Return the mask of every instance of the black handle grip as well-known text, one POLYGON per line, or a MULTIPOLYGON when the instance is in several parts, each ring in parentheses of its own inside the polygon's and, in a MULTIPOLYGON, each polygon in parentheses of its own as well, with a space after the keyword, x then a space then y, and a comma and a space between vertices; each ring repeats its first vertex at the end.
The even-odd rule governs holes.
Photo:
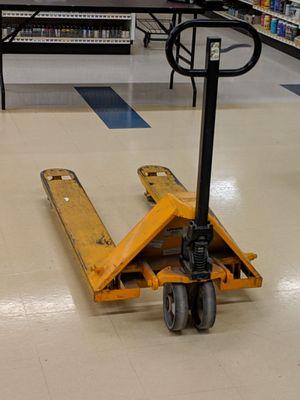
POLYGON ((180 66, 178 62, 174 59, 173 48, 176 43, 179 34, 185 30, 191 28, 238 28, 244 30, 252 37, 254 44, 253 54, 248 62, 242 67, 234 69, 224 69, 219 71, 219 77, 232 77, 244 74, 251 70, 257 62, 260 56, 262 47, 259 35, 255 28, 243 21, 227 20, 222 21, 220 20, 210 20, 194 19, 182 23, 173 28, 166 42, 166 46, 165 50, 167 59, 171 67, 179 74, 191 77, 205 77, 207 72, 205 69, 190 69, 180 66))

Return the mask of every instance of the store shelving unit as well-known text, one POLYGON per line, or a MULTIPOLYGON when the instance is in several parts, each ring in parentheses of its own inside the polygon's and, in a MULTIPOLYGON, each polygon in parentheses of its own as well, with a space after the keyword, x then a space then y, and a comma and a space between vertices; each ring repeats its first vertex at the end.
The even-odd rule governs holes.
MULTIPOLYGON (((25 27, 13 40, 5 40, 5 53, 58 53, 81 54, 129 54, 134 37, 135 21, 135 14, 121 13, 104 13, 53 11, 44 11, 36 15, 30 24, 25 27)), ((2 39, 10 34, 16 26, 32 17, 33 13, 29 11, 2 10, 2 39)))
POLYGON ((236 20, 241 21, 243 21, 243 19, 239 18, 229 14, 225 11, 217 11, 213 13, 217 15, 218 15, 226 19, 236 20))
POLYGON ((260 34, 267 36, 273 39, 288 45, 300 50, 300 46, 299 46, 294 42, 285 38, 279 36, 274 34, 269 31, 265 30, 265 29, 258 25, 255 25, 256 28, 260 34))
MULTIPOLYGON (((264 42, 285 52, 299 59, 300 59, 300 45, 295 42, 284 37, 279 36, 264 28, 258 24, 254 23, 255 28, 257 29, 261 36, 261 38, 264 42)), ((292 24, 298 26, 298 34, 300 37, 300 21, 292 17, 260 6, 255 4, 250 0, 234 0, 229 3, 235 6, 237 10, 246 10, 249 15, 257 15, 266 14, 292 24)), ((218 11, 213 13, 223 18, 229 19, 246 20, 231 14, 225 11, 218 11)), ((300 4, 300 0, 294 0, 291 2, 300 4)))
POLYGON ((246 4, 251 5, 253 4, 251 0, 238 0, 241 2, 246 4))
POLYGON ((253 9, 261 12, 275 17, 282 20, 293 23, 294 24, 300 26, 300 20, 296 20, 295 18, 289 17, 282 13, 276 12, 262 7, 257 5, 253 5, 253 9))
MULTIPOLYGON (((41 18, 62 19, 71 19, 106 20, 110 19, 113 20, 131 20, 133 14, 121 14, 99 13, 90 13, 86 12, 82 13, 78 12, 55 12, 50 11, 44 12, 39 13, 36 17, 37 19, 41 18)), ((2 13, 3 17, 8 18, 27 18, 31 16, 33 12, 8 10, 4 10, 2 13)))

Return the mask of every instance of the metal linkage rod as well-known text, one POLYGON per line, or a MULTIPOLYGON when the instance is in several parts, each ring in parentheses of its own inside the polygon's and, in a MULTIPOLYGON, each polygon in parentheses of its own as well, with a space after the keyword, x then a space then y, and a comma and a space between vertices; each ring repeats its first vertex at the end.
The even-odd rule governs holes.
POLYGON ((196 198, 196 210, 195 221, 196 225, 203 226, 208 223, 209 201, 213 152, 214 137, 218 87, 220 58, 221 38, 207 38, 206 53, 206 63, 205 67, 206 73, 204 80, 202 115, 199 158, 198 171, 196 198))

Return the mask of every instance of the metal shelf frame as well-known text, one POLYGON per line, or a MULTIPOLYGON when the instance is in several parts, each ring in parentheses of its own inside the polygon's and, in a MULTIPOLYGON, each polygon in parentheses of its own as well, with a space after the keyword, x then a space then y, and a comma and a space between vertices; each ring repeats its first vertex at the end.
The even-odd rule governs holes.
POLYGON ((276 35, 271 32, 264 29, 260 26, 259 25, 254 27, 258 30, 258 32, 266 36, 271 37, 271 38, 286 44, 294 47, 300 50, 300 46, 299 46, 294 42, 283 37, 276 35))
POLYGON ((250 0, 237 0, 241 2, 252 6, 253 4, 254 3, 250 0))
MULTIPOLYGON (((123 14, 101 13, 91 13, 85 12, 87 13, 69 12, 57 12, 49 11, 47 12, 42 12, 37 15, 36 18, 51 19, 77 19, 100 20, 131 20, 132 17, 131 14, 123 14)), ((32 14, 32 12, 28 11, 3 10, 2 14, 3 18, 29 18, 32 14)))
POLYGON ((13 42, 24 43, 39 43, 56 44, 60 43, 69 44, 131 44, 131 40, 122 38, 79 38, 57 37, 16 37, 13 42))

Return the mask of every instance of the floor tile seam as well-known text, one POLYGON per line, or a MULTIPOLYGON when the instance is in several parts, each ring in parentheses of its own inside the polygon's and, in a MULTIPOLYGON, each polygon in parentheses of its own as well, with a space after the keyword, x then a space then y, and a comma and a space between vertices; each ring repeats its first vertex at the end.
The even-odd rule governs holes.
POLYGON ((148 396, 138 374, 137 373, 136 369, 133 364, 129 356, 129 354, 126 347, 126 342, 125 344, 117 329, 114 323, 112 318, 109 315, 109 319, 117 336, 122 344, 124 344, 126 357, 132 369, 137 380, 138 381, 143 393, 145 396, 145 400, 151 400, 148 396))
MULTIPOLYGON (((192 395, 213 393, 225 390, 230 390, 234 389, 240 400, 243 400, 239 392, 238 391, 239 386, 232 385, 234 386, 228 386, 220 387, 216 389, 206 389, 202 390, 190 391, 186 392, 186 391, 180 393, 179 396, 183 396, 192 395)), ((172 396, 168 395, 168 396, 164 398, 167 400, 173 399, 174 398, 173 394, 172 396)), ((156 399, 155 395, 154 397, 150 396, 149 400, 156 400, 156 399)), ((176 399, 178 395, 176 393, 175 398, 176 399)))
POLYGON ((143 393, 145 396, 145 400, 150 400, 149 396, 148 396, 144 386, 140 378, 134 365, 132 361, 128 355, 128 354, 126 351, 127 357, 127 358, 132 369, 136 377, 137 381, 138 381, 143 393))
POLYGON ((8 114, 7 115, 9 115, 11 121, 15 128, 17 132, 18 137, 21 139, 21 143, 24 144, 23 140, 23 136, 16 122, 13 117, 14 113, 10 113, 8 110, 8 113, 7 113, 6 109, 4 112, 8 114))
MULTIPOLYGON (((77 141, 74 142, 72 136, 72 129, 70 128, 66 128, 65 124, 58 118, 57 121, 59 125, 63 130, 66 135, 71 141, 71 143, 76 145, 77 141)), ((83 107, 84 107, 84 111, 85 111, 89 114, 87 115, 93 116, 93 111, 85 101, 84 102, 83 107)), ((74 91, 74 92, 78 94, 75 89, 76 88, 72 87, 74 91)), ((76 148, 79 152, 81 150, 76 146, 76 148)), ((56 112, 58 111, 54 111, 54 113, 56 112)), ((93 132, 92 130, 91 132, 93 132)))
MULTIPOLYGON (((26 310, 24 300, 20 291, 19 287, 18 286, 14 288, 21 302, 23 311, 22 314, 18 313, 14 315, 20 315, 26 316, 26 310)), ((12 267, 11 263, 12 255, 10 250, 9 249, 8 245, 7 240, 4 233, 2 229, 2 227, 0 227, 0 231, 2 236, 3 236, 4 244, 6 248, 6 252, 9 259, 10 266, 12 267)), ((19 274, 14 272, 13 274, 9 275, 10 276, 16 277, 20 275, 19 274)))
MULTIPOLYGON (((110 318, 114 315, 120 315, 118 314, 119 313, 111 315, 112 314, 109 314, 109 313, 105 315, 109 320, 113 329, 119 340, 122 345, 126 348, 126 344, 120 335, 114 323, 113 318, 110 318)), ((128 352, 126 350, 125 354, 126 352, 126 357, 129 358, 128 356, 128 352)))
MULTIPOLYGON (((230 382, 230 386, 227 385, 219 389, 225 388, 224 389, 231 387, 235 386, 234 385, 229 374, 227 373, 226 369, 223 365, 221 361, 217 356, 217 354, 216 352, 212 350, 210 343, 209 346, 209 352, 211 356, 214 356, 216 360, 218 365, 221 369, 229 382, 230 382)), ((151 347, 156 349, 159 346, 163 346, 167 344, 165 341, 164 343, 160 343, 155 345, 154 344, 146 347, 149 349, 151 347)), ((128 351, 131 349, 125 346, 126 352, 128 355, 128 359, 131 361, 130 355, 128 351)), ((131 350, 137 349, 138 350, 142 348, 143 347, 132 347, 131 350)), ((192 339, 192 338, 188 341, 180 342, 183 343, 191 343, 192 339)), ((170 344, 176 345, 176 342, 174 341, 170 344)))
MULTIPOLYGON (((62 270, 58 267, 51 268, 43 269, 35 269, 19 271, 4 273, 3 274, 11 277, 19 277, 23 275, 28 275, 43 272, 48 272, 55 271, 57 272, 62 270)), ((2 273, 0 273, 1 276, 2 273)), ((1 226, 0 229, 1 231, 1 226)))
MULTIPOLYGON (((40 355, 38 351, 37 345, 36 344, 34 340, 34 344, 37 354, 39 363, 43 377, 44 382, 46 387, 47 392, 47 396, 49 400, 53 400, 53 397, 51 393, 47 378, 45 370, 42 363, 40 355)), ((31 327, 30 328, 31 330, 31 327)))
MULTIPOLYGON (((213 345, 211 344, 209 344, 210 350, 211 352, 214 356, 217 361, 218 364, 227 378, 231 385, 230 386, 230 387, 234 387, 236 386, 232 380, 231 375, 228 373, 226 368, 222 361, 218 355, 218 351, 212 349, 213 345)), ((225 345, 226 347, 226 342, 225 345)))
MULTIPOLYGON (((241 389, 249 388, 253 388, 253 385, 249 385, 248 383, 246 384, 237 385, 235 388, 240 392, 241 389)), ((285 391, 289 391, 291 386, 289 383, 285 383, 279 382, 280 386, 285 388, 285 391)), ((264 386, 269 385, 269 383, 265 384, 266 383, 259 383, 259 384, 255 386, 264 386)), ((270 383, 270 388, 272 388, 271 384, 270 383)), ((283 398, 282 400, 284 400, 283 398)))
POLYGON ((47 396, 49 400, 53 400, 48 383, 46 376, 41 360, 37 345, 35 339, 33 329, 30 322, 26 315, 26 321, 30 332, 32 343, 34 347, 34 349, 41 371, 46 388, 47 392, 47 396))
MULTIPOLYGON (((26 317, 31 317, 35 315, 40 316, 44 315, 44 316, 56 314, 64 312, 62 313, 64 313, 68 311, 74 310, 76 308, 72 307, 67 308, 65 307, 58 310, 52 311, 33 311, 31 312, 25 309, 27 308, 24 303, 26 317)), ((21 295, 22 302, 24 301, 21 295)))
MULTIPOLYGON (((21 129, 20 128, 12 116, 11 118, 12 120, 18 133, 19 138, 20 136, 20 141, 23 146, 23 148, 26 148, 24 147, 30 143, 31 142, 26 141, 26 139, 22 133, 21 129)), ((12 114, 10 115, 17 115, 14 113, 12 114)), ((24 154, 23 152, 22 154, 24 154)))
MULTIPOLYGON (((163 346, 169 344, 174 344, 178 343, 183 344, 187 344, 193 342, 194 338, 194 335, 192 335, 188 338, 187 336, 185 339, 179 339, 177 340, 172 338, 170 342, 170 336, 165 336, 167 337, 159 339, 155 339, 157 343, 147 344, 147 348, 151 348, 152 346, 153 350, 159 346, 163 346)), ((144 349, 146 345, 141 344, 135 345, 131 344, 127 344, 123 339, 122 342, 126 351, 131 351, 144 349)))
MULTIPOLYGON (((115 328, 112 323, 109 317, 109 315, 92 315, 94 316, 85 315, 81 316, 77 309, 76 314, 77 312, 78 316, 80 324, 80 330, 83 337, 87 342, 88 343, 90 342, 90 338, 89 334, 86 333, 86 329, 84 328, 84 324, 91 318, 104 318, 108 319, 112 327, 120 342, 121 343, 122 343, 118 334, 115 330, 115 328)), ((111 351, 111 348, 114 350, 116 349, 112 346, 104 349, 104 351, 111 351)), ((95 345, 95 350, 96 348, 97 354, 102 352, 101 351, 97 345, 95 345)))
MULTIPOLYGON (((272 293, 277 294, 279 292, 294 292, 292 293, 297 292, 297 294, 300 290, 300 286, 299 288, 283 289, 277 289, 271 290, 272 293)), ((300 276, 299 271, 295 271, 297 272, 297 276, 299 274, 300 276)), ((267 301, 269 301, 268 299, 267 301)))

